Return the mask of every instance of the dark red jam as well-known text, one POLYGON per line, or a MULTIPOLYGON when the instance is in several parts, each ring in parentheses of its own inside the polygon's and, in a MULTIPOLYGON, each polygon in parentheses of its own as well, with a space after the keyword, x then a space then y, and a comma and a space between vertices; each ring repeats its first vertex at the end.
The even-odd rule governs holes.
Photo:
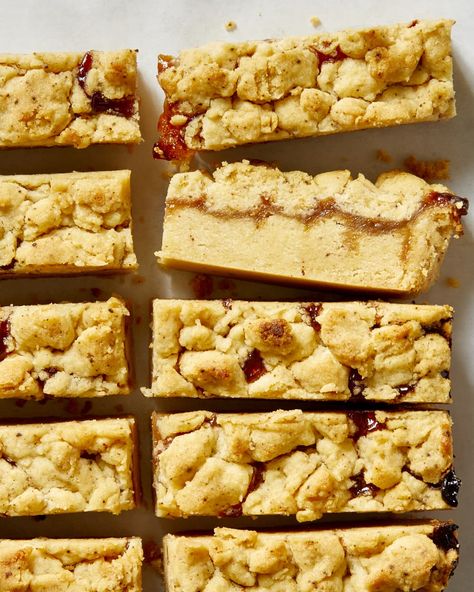
POLYGON ((135 108, 135 96, 128 96, 118 99, 109 99, 99 92, 94 92, 91 97, 91 105, 94 112, 99 113, 107 113, 120 115, 129 118, 134 114, 135 108))
POLYGON ((91 52, 87 52, 83 57, 78 67, 77 77, 79 84, 91 101, 92 111, 96 113, 107 113, 120 115, 129 118, 134 114, 135 108, 135 97, 132 95, 117 99, 111 99, 106 97, 100 92, 95 92, 90 96, 85 87, 87 76, 93 64, 93 57, 91 52))
POLYGON ((319 50, 313 46, 310 47, 311 51, 317 55, 320 70, 322 66, 325 62, 332 63, 343 60, 348 57, 341 49, 339 45, 337 45, 334 50, 330 53, 326 53, 319 50))
POLYGON ((356 431, 353 437, 356 440, 367 435, 375 431, 381 430, 386 428, 386 424, 377 420, 376 417, 375 412, 371 411, 351 411, 347 414, 356 427, 356 431))
POLYGON ((85 92, 85 84, 87 76, 92 67, 93 59, 91 52, 87 52, 83 57, 79 65, 78 69, 77 78, 81 87, 85 92))
POLYGON ((250 383, 254 382, 267 372, 267 371, 260 353, 258 349, 253 349, 249 354, 243 365, 243 369, 247 382, 250 383))
POLYGON ((321 326, 317 319, 320 313, 322 305, 319 303, 311 303, 303 308, 307 313, 309 317, 310 323, 313 329, 318 333, 320 332, 321 326))
POLYGON ((165 101, 163 113, 160 116, 158 123, 158 130, 160 138, 154 146, 153 155, 155 159, 174 160, 182 161, 190 159, 194 152, 187 147, 184 138, 184 126, 179 127, 172 124, 171 120, 174 115, 180 114, 175 104, 171 104, 165 101))
POLYGON ((365 385, 361 376, 357 369, 351 368, 349 373, 348 386, 352 398, 359 398, 363 400, 362 394, 365 387, 365 385))
POLYGON ((7 353, 7 340, 10 333, 10 328, 8 320, 0 321, 0 361, 6 357, 7 353))
POLYGON ((458 501, 457 497, 460 489, 461 484, 461 480, 455 474, 454 470, 450 470, 443 479, 440 484, 442 497, 447 504, 452 507, 458 507, 458 501))
POLYGON ((161 53, 158 57, 158 74, 162 73, 167 69, 172 66, 175 65, 175 59, 173 56, 162 54, 161 53))
POLYGON ((433 541, 437 547, 447 552, 452 549, 457 550, 459 549, 459 542, 455 534, 455 532, 458 528, 457 524, 450 523, 446 524, 441 524, 435 528, 432 534, 430 537, 433 541))
POLYGON ((231 506, 220 513, 220 517, 238 517, 242 516, 243 510, 243 505, 250 494, 259 487, 262 482, 264 481, 265 465, 264 463, 256 462, 252 464, 253 470, 251 479, 243 500, 237 504, 231 506))
POLYGON ((446 206, 450 205, 453 206, 453 216, 456 222, 460 222, 461 217, 467 215, 469 206, 469 202, 467 198, 462 197, 446 192, 432 192, 426 196, 423 203, 423 208, 434 206, 446 206), (460 203, 460 207, 455 206, 460 203))
POLYGON ((415 385, 411 385, 410 384, 406 385, 401 385, 397 387, 396 388, 400 396, 404 396, 414 391, 415 387, 415 385))
POLYGON ((350 478, 354 481, 354 485, 349 490, 353 498, 354 497, 358 497, 363 495, 367 495, 373 496, 379 491, 378 487, 371 483, 366 483, 364 471, 361 472, 350 478))

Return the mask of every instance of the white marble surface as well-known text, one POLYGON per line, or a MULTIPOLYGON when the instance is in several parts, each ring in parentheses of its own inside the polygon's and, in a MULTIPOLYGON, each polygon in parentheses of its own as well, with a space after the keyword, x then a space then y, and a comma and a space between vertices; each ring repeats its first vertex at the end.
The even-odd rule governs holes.
MULTIPOLYGON (((68 147, 0 152, 0 174, 53 172, 132 168, 135 238, 143 283, 136 283, 133 277, 16 280, 0 281, 0 304, 96 299, 91 289, 99 289, 104 298, 114 291, 133 301, 134 357, 137 387, 132 396, 94 401, 89 415, 110 415, 122 410, 138 417, 140 429, 144 507, 117 517, 91 514, 49 517, 42 521, 30 518, 0 519, 0 537, 142 535, 146 541, 159 542, 163 531, 214 527, 215 520, 165 521, 154 517, 151 506, 151 487, 149 415, 153 409, 173 410, 203 407, 214 409, 244 408, 257 410, 276 407, 267 402, 237 404, 217 402, 155 401, 142 398, 137 386, 148 385, 149 304, 152 297, 193 297, 189 282, 193 275, 182 272, 164 272, 157 267, 152 251, 159 249, 166 183, 166 165, 152 160, 151 153, 162 96, 155 79, 157 53, 172 54, 185 47, 216 40, 236 40, 310 34, 316 31, 369 26, 422 18, 453 17, 457 22, 453 33, 458 116, 449 122, 426 124, 246 147, 214 156, 211 160, 251 157, 275 161, 284 169, 301 169, 314 173, 341 167, 373 177, 390 166, 376 160, 375 151, 380 147, 392 154, 397 167, 409 153, 421 158, 450 158, 453 177, 449 183, 455 193, 469 197, 474 185, 474 109, 474 3, 458 0, 445 3, 438 0, 398 0, 392 4, 369 0, 323 2, 319 0, 241 0, 232 4, 216 0, 176 0, 167 3, 162 0, 83 0, 74 3, 61 0, 18 0, 1 3, 0 32, 0 52, 63 51, 130 47, 139 49, 141 110, 144 144, 132 149, 121 147, 96 147, 78 151, 68 147), (230 34, 224 27, 228 19, 237 22, 237 29, 230 34), (314 30, 309 19, 314 15, 320 18, 323 26, 314 30)), ((450 592, 467 592, 474 582, 474 540, 470 510, 474 507, 473 424, 474 342, 472 322, 473 225, 471 216, 467 218, 465 236, 452 244, 435 288, 417 300, 453 304, 456 310, 453 371, 456 468, 463 481, 459 509, 442 515, 459 523, 463 558, 449 588, 450 592), (449 288, 446 277, 455 277, 461 287, 449 288)), ((84 401, 74 411, 65 402, 29 403, 21 408, 11 401, 1 401, 0 418, 53 416, 69 420, 79 415, 84 401)), ((258 297, 272 299, 289 297, 318 298, 314 293, 246 282, 236 282, 233 290, 215 291, 214 296, 258 297)), ((161 577, 150 568, 145 569, 144 591, 161 591, 161 577)), ((293 521, 264 519, 257 521, 224 521, 228 525, 264 526, 277 524, 294 525, 293 521)))

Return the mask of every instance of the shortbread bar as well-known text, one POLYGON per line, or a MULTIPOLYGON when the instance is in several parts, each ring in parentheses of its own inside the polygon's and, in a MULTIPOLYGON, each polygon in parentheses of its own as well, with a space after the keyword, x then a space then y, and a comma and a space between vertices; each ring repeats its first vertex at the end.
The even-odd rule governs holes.
POLYGON ((361 174, 354 180, 348 170, 334 171, 313 176, 298 171, 282 172, 272 166, 256 165, 244 162, 223 165, 211 175, 198 171, 173 175, 167 194, 162 249, 158 254, 159 260, 165 266, 206 271, 257 279, 330 288, 372 291, 402 295, 415 294, 427 289, 436 277, 451 237, 462 234, 461 217, 467 213, 467 200, 459 197, 442 185, 431 185, 411 174, 395 171, 382 174, 374 185, 361 174))
POLYGON ((134 473, 135 433, 135 421, 130 418, 122 418, 50 423, 7 425, 0 426, 0 516, 28 516, 80 512, 110 512, 116 514, 135 507, 138 488, 134 473))
POLYGON ((455 115, 450 34, 453 20, 423 21, 359 30, 348 30, 337 33, 324 33, 308 37, 280 39, 238 43, 214 43, 198 48, 181 51, 178 57, 160 55, 158 62, 158 78, 167 98, 158 125, 160 138, 155 147, 155 157, 171 160, 187 160, 195 150, 218 150, 249 143, 329 134, 347 131, 451 118, 455 115))
POLYGON ((327 513, 352 512, 401 512, 442 509, 457 505, 459 482, 453 470, 451 423, 449 415, 443 411, 393 411, 305 412, 294 410, 249 414, 215 414, 204 410, 171 415, 154 414, 152 421, 154 444, 154 485, 156 493, 156 514, 160 517, 185 517, 194 515, 221 516, 295 515, 298 521, 316 520, 327 513))
POLYGON ((141 539, 135 538, 77 539, 52 539, 39 538, 30 540, 0 540, 0 591, 5 592, 45 592, 49 591, 60 592, 141 592, 141 568, 143 555, 141 539))
POLYGON ((141 141, 139 125, 138 99, 136 95, 137 77, 136 50, 127 49, 115 51, 91 51, 80 53, 34 53, 30 55, 0 54, 0 148, 70 145, 80 149, 93 144, 134 144, 141 141))
POLYGON ((137 269, 137 260, 134 252, 132 236, 130 185, 130 170, 117 171, 36 175, 0 176, 0 278, 38 274, 70 274, 129 271, 137 269))
POLYGON ((273 532, 216 528, 213 535, 185 536, 166 535, 163 540, 165 577, 168 592, 184 592, 251 589, 263 592, 310 592, 393 592, 397 590, 408 592, 439 592, 445 588, 456 566, 459 554, 459 546, 455 533, 456 527, 453 523, 433 521, 420 523, 316 530, 273 532))
POLYGON ((359 401, 370 400, 394 403, 450 403, 451 320, 453 311, 450 306, 356 302, 331 303, 309 302, 248 302, 227 300, 222 301, 174 300, 155 300, 153 304, 153 380, 151 389, 144 389, 144 395, 159 397, 222 397, 359 401))
POLYGON ((0 307, 0 398, 42 399, 46 396, 57 397, 99 397, 109 395, 122 395, 130 393, 130 380, 127 356, 127 344, 126 325, 129 311, 120 299, 113 297, 105 302, 77 303, 0 307))

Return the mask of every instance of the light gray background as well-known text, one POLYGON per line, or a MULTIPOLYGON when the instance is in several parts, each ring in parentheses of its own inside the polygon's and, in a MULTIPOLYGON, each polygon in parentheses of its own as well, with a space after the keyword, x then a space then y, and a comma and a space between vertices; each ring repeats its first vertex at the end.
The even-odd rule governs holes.
MULTIPOLYGON (((276 407, 268 402, 165 402, 143 399, 137 388, 148 384, 149 303, 152 297, 193 297, 189 284, 192 275, 182 272, 164 272, 158 268, 152 253, 160 247, 167 164, 153 161, 150 154, 163 97, 155 80, 157 53, 173 54, 183 48, 216 40, 238 40, 309 34, 324 30, 334 31, 346 27, 364 27, 422 18, 450 17, 457 21, 453 34, 458 117, 448 122, 426 124, 248 147, 217 155, 207 160, 236 160, 246 157, 276 161, 284 170, 301 169, 313 173, 344 167, 373 178, 381 171, 400 164, 411 152, 419 158, 450 158, 452 165, 452 179, 448 184, 457 194, 469 196, 473 185, 474 4, 468 1, 400 0, 391 3, 371 0, 336 1, 306 0, 185 1, 59 0, 4 0, 0 2, 0 52, 63 51, 130 47, 139 49, 142 130, 145 141, 139 147, 97 147, 79 151, 68 147, 0 152, 0 174, 54 172, 132 168, 136 246, 143 283, 134 282, 133 277, 12 280, 0 282, 0 304, 44 303, 64 300, 79 301, 96 299, 90 289, 99 288, 103 299, 114 291, 133 301, 136 389, 131 397, 114 397, 94 402, 89 415, 110 415, 122 411, 136 415, 140 429, 144 507, 117 517, 93 514, 48 517, 44 520, 21 518, 0 519, 0 537, 56 536, 60 537, 138 535, 159 543, 163 531, 214 527, 214 520, 165 521, 154 518, 151 507, 149 415, 153 409, 175 410, 196 408, 257 410, 276 407), (374 151, 381 147, 394 156, 393 166, 377 162, 374 151), (230 34, 223 27, 228 20, 234 20, 239 28, 230 34), (312 15, 320 17, 323 26, 315 30, 309 21, 312 15)), ((456 310, 453 372, 456 469, 464 481, 459 510, 443 514, 461 524, 462 560, 449 588, 450 592, 470 591, 474 577, 472 519, 474 471, 472 461, 474 403, 472 397, 474 340, 471 323, 473 232, 472 215, 467 219, 465 237, 453 242, 436 286, 417 301, 453 304, 456 310), (460 281, 460 288, 450 288, 445 281, 449 275, 460 281)), ((12 401, 1 401, 0 418, 56 416, 65 419, 80 417, 84 401, 73 411, 66 402, 29 403, 20 408, 12 401)), ((316 293, 237 281, 234 289, 214 292, 214 296, 255 297, 273 299, 289 297, 318 298, 316 293)), ((220 521, 228 525, 261 526, 279 524, 295 524, 290 520, 220 521)), ((160 576, 147 566, 144 583, 145 592, 161 590, 160 576)), ((321 298, 336 298, 327 294, 321 298)))

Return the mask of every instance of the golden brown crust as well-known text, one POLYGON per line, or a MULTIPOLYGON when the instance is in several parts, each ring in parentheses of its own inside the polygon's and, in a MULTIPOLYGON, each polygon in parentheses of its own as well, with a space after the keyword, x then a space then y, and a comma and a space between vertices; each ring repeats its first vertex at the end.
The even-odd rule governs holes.
POLYGON ((29 540, 0 540, 0 589, 4 592, 42 592, 48 590, 59 592, 95 592, 102 590, 109 592, 141 592, 141 567, 143 556, 141 540, 137 538, 81 539, 50 539, 38 538, 29 540))
POLYGON ((99 397, 109 395, 130 394, 130 378, 126 352, 126 320, 130 313, 121 299, 113 297, 105 302, 0 307, 0 398, 40 399, 46 396, 59 397, 99 397))
POLYGON ((335 303, 305 302, 296 303, 268 302, 175 300, 155 300, 153 304, 153 380, 151 389, 143 389, 144 395, 160 397, 217 397, 338 400, 356 399, 400 403, 446 403, 450 401, 450 384, 449 375, 452 308, 448 306, 394 304, 379 302, 357 302, 335 303))
POLYGON ((106 143, 130 144, 140 142, 138 103, 136 95, 136 51, 128 49, 109 52, 93 51, 85 53, 35 53, 30 55, 0 54, 0 148, 68 145, 83 149, 91 144, 106 143))
POLYGON ((217 414, 201 411, 170 415, 153 414, 156 514, 162 517, 184 517, 192 515, 232 516, 245 515, 295 515, 299 521, 319 519, 325 513, 381 511, 406 512, 417 510, 444 509, 457 502, 451 496, 447 482, 452 478, 452 457, 451 422, 449 415, 442 411, 339 412, 313 413, 294 410, 255 414, 217 414))
POLYGON ((0 426, 0 514, 8 516, 28 516, 77 512, 103 511, 115 513, 135 508, 134 473, 133 459, 134 451, 133 429, 135 420, 129 418, 0 426))
POLYGON ((461 216, 467 213, 467 202, 442 185, 431 185, 409 173, 394 171, 383 173, 374 184, 361 175, 354 179, 348 170, 334 171, 312 176, 300 171, 283 172, 271 166, 254 165, 245 161, 229 164, 225 163, 211 175, 198 171, 174 175, 168 188, 162 246, 157 258, 163 265, 220 272, 275 281, 406 295, 425 291, 435 280, 451 237, 462 234, 461 216))
POLYGON ((52 274, 117 271, 130 271, 138 268, 133 246, 130 187, 130 170, 117 171, 36 175, 0 176, 0 277, 36 274, 52 274))
POLYGON ((165 111, 160 120, 161 138, 156 147, 157 157, 181 160, 183 148, 198 150, 218 150, 246 143, 328 134, 359 129, 448 118, 455 115, 450 34, 453 21, 420 21, 410 23, 379 27, 357 31, 349 30, 333 33, 323 33, 309 37, 237 43, 214 43, 198 48, 181 51, 178 57, 160 56, 158 78, 166 96, 165 111))
POLYGON ((455 567, 459 555, 452 523, 431 522, 418 524, 379 526, 294 532, 261 532, 223 528, 216 528, 213 536, 186 536, 166 535, 164 539, 165 577, 168 592, 193 592, 197 590, 218 590, 236 592, 247 588, 277 592, 305 592, 311 590, 330 592, 394 592, 402 589, 406 592, 440 592, 444 590, 455 567), (436 544, 440 531, 446 532, 448 547, 436 544))

